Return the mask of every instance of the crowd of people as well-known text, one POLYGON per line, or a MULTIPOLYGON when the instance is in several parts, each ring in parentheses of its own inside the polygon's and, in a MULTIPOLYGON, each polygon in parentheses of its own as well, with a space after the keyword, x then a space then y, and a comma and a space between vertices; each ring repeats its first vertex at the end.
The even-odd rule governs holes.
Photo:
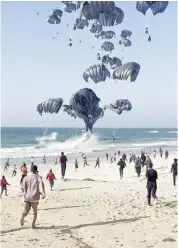
MULTIPOLYGON (((20 182, 21 188, 24 198, 24 210, 20 222, 22 226, 24 223, 24 219, 32 207, 33 213, 32 228, 36 228, 35 223, 36 223, 37 215, 38 204, 40 199, 40 195, 42 195, 42 198, 45 198, 45 186, 42 177, 39 175, 38 168, 34 163, 34 158, 30 157, 31 165, 30 174, 28 171, 26 163, 23 163, 20 169, 21 171, 21 177, 20 182)), ((157 171, 153 167, 153 163, 150 157, 151 151, 149 151, 149 156, 143 149, 139 157, 130 151, 129 153, 129 157, 128 159, 126 153, 121 154, 119 149, 116 154, 116 151, 113 156, 109 156, 106 152, 106 158, 108 161, 110 157, 110 163, 113 163, 117 161, 117 156, 119 157, 119 161, 116 163, 119 168, 120 179, 122 179, 124 175, 124 169, 128 163, 134 163, 136 173, 139 178, 142 170, 145 166, 145 175, 147 179, 147 195, 148 205, 151 205, 151 196, 156 200, 157 183, 158 175, 157 171)), ((58 165, 58 161, 60 163, 61 171, 61 179, 64 180, 68 161, 67 156, 62 152, 60 157, 54 161, 55 165, 58 165)), ((51 191, 53 190, 54 182, 56 178, 51 168, 45 179, 49 181, 51 191)), ((1 197, 4 192, 7 197, 7 187, 9 184, 6 179, 3 175, 0 182, 1 188, 1 197)), ((171 167, 171 172, 173 176, 173 185, 176 185, 177 167, 177 159, 175 158, 173 163, 171 167)), ((83 168, 89 165, 87 159, 86 154, 82 154, 83 164, 83 168)), ((10 164, 9 158, 7 160, 4 167, 4 172, 8 171, 10 164)), ((97 156, 94 168, 100 168, 100 158, 97 156)), ((75 159, 74 164, 75 172, 79 168, 79 164, 77 159, 75 159)), ((14 165, 12 177, 16 176, 17 172, 17 167, 18 166, 14 165)), ((45 155, 42 160, 42 164, 47 165, 47 159, 45 155)), ((161 159, 163 156, 163 151, 160 147, 159 151, 161 159)), ((165 159, 167 159, 169 155, 168 151, 166 149, 165 154, 165 159)), ((154 149, 153 153, 153 157, 156 158, 156 152, 154 149)))

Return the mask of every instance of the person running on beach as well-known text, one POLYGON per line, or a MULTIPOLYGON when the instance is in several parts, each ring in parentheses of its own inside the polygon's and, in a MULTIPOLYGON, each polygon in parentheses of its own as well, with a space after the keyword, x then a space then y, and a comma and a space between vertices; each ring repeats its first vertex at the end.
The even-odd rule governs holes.
POLYGON ((109 156, 107 152, 106 154, 106 158, 108 161, 109 156))
POLYGON ((42 164, 45 164, 46 166, 46 156, 44 156, 43 159, 42 164))
POLYGON ((123 171, 126 165, 124 160, 121 158, 120 157, 120 161, 116 164, 119 166, 120 178, 121 180, 123 177, 123 171))
POLYGON ((68 160, 66 156, 65 157, 64 152, 61 152, 60 160, 61 168, 61 174, 62 180, 64 180, 66 168, 66 164, 68 160))
POLYGON ((3 175, 0 181, 1 191, 1 197, 4 191, 5 191, 5 196, 7 196, 7 185, 11 185, 6 181, 5 175, 4 177, 3 175))
POLYGON ((166 149, 165 154, 165 159, 167 159, 169 155, 168 151, 166 149))
POLYGON ((26 177, 28 172, 27 173, 27 168, 26 163, 23 163, 21 167, 21 171, 22 175, 21 177, 20 184, 22 184, 23 179, 26 177))
POLYGON ((22 189, 23 187, 24 203, 24 210, 22 214, 20 222, 23 227, 24 223, 24 220, 25 218, 28 214, 31 208, 33 209, 33 216, 32 225, 32 229, 34 229, 36 228, 35 224, 37 219, 37 211, 40 198, 41 193, 43 196, 41 197, 44 198, 45 198, 45 187, 41 176, 38 175, 38 168, 36 165, 32 165, 34 166, 31 166, 31 173, 29 173, 25 179, 24 178, 22 189), (40 191, 40 189, 42 189, 42 194, 40 191))
POLYGON ((140 177, 141 171, 142 162, 140 158, 138 156, 135 166, 136 172, 138 176, 139 177, 140 177))
POLYGON ((99 169, 100 167, 100 161, 99 156, 96 160, 96 164, 94 168, 98 167, 99 169))
POLYGON ((154 149, 153 154, 154 160, 156 157, 156 149, 155 151, 154 149))
POLYGON ((51 190, 51 192, 54 185, 54 180, 56 180, 55 176, 52 171, 52 169, 50 169, 48 174, 47 175, 46 180, 48 180, 50 185, 51 190))
POLYGON ((55 164, 56 165, 58 165, 58 162, 56 157, 55 164))
POLYGON ((74 162, 75 168, 75 173, 77 171, 78 167, 78 161, 79 160, 75 159, 75 164, 74 162))
POLYGON ((17 168, 15 164, 14 166, 13 173, 12 172, 12 177, 15 176, 16 176, 17 172, 17 168))
POLYGON ((146 158, 145 154, 142 153, 141 156, 142 167, 144 167, 145 163, 146 163, 146 158))
POLYGON ((85 168, 86 165, 88 165, 87 160, 87 158, 85 154, 83 156, 83 167, 85 168))
POLYGON ((159 153, 160 151, 160 156, 162 159, 163 152, 162 148, 160 146, 159 153))
POLYGON ((173 174, 173 185, 176 186, 176 177, 178 174, 177 161, 176 157, 174 160, 174 164, 173 162, 171 169, 171 173, 173 174))
POLYGON ((32 156, 30 159, 31 163, 31 166, 35 165, 34 164, 34 160, 32 156))
POLYGON ((124 162, 127 161, 127 157, 125 153, 123 153, 122 158, 124 162))
POLYGON ((150 163, 148 169, 146 173, 147 181, 147 189, 148 193, 147 197, 148 201, 148 205, 151 206, 151 195, 152 193, 152 197, 155 199, 157 198, 156 194, 157 188, 157 182, 158 176, 157 171, 152 168, 154 164, 150 163))

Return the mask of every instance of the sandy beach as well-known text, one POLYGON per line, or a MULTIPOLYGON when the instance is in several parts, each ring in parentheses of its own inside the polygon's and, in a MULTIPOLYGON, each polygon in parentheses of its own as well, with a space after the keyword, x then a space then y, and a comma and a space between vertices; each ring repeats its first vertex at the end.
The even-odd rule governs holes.
POLYGON ((175 187, 172 182, 172 175, 170 172, 172 162, 176 154, 171 154, 167 160, 158 156, 153 160, 154 166, 158 173, 158 188, 157 193, 158 199, 158 203, 154 202, 151 207, 147 206, 145 168, 142 171, 140 179, 136 175, 133 163, 128 163, 124 171, 124 177, 122 181, 119 177, 119 171, 116 162, 112 164, 106 160, 103 153, 100 169, 94 169, 95 159, 88 157, 89 166, 83 169, 83 164, 79 160, 79 169, 75 173, 73 160, 69 160, 67 167, 66 181, 60 180, 60 165, 39 165, 40 174, 44 180, 46 188, 46 198, 40 201, 36 231, 31 229, 31 212, 26 219, 24 227, 21 227, 19 222, 22 211, 23 198, 20 193, 20 185, 19 187, 20 174, 19 169, 16 177, 11 178, 12 168, 5 174, 8 182, 11 184, 8 188, 8 197, 3 196, 1 200, 1 240, 2 248, 17 247, 35 247, 88 248, 112 248, 116 247, 133 248, 176 248, 177 226, 177 192, 175 187), (51 167, 57 178, 55 182, 54 191, 51 192, 45 177, 51 167))

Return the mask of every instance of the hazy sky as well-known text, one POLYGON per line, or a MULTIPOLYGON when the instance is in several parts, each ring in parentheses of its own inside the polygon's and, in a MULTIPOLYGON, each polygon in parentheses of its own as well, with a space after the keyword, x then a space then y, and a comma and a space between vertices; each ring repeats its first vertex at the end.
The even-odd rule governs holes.
POLYGON ((153 17, 150 11, 146 17, 136 11, 135 2, 118 2, 117 5, 124 11, 125 15, 124 21, 121 25, 115 26, 116 38, 114 41, 115 48, 113 55, 120 57, 124 56, 124 62, 134 61, 139 63, 141 67, 140 73, 137 79, 134 83, 123 82, 119 81, 116 83, 111 79, 96 85, 92 82, 88 83, 85 82, 82 75, 85 69, 91 65, 97 63, 96 55, 101 44, 101 40, 97 40, 88 30, 82 31, 72 32, 72 27, 76 16, 64 13, 61 24, 56 26, 47 23, 46 19, 52 9, 57 8, 62 8, 62 4, 58 2, 4 2, 1 9, 2 13, 2 53, 1 57, 2 69, 2 126, 40 126, 69 127, 84 126, 83 120, 76 120, 61 111, 58 115, 45 115, 41 117, 36 111, 37 104, 47 98, 54 97, 62 97, 67 105, 71 95, 81 88, 88 87, 94 90, 98 96, 102 100, 101 104, 107 104, 119 98, 125 98, 129 99, 133 107, 132 111, 126 112, 119 116, 112 112, 107 111, 104 117, 97 122, 94 127, 176 127, 177 114, 176 110, 177 100, 176 76, 177 64, 176 52, 177 42, 177 24, 176 19, 177 9, 176 2, 170 2, 168 7, 164 13, 153 17), (126 48, 123 53, 118 43, 120 32, 124 29, 130 29, 133 33, 131 39, 133 44, 131 48, 126 48), (149 43, 144 32, 147 22, 153 40, 149 43), (73 38, 73 47, 68 47, 70 34, 73 38), (51 38, 59 32, 55 40, 51 38), (93 45, 96 49, 91 49, 93 45))

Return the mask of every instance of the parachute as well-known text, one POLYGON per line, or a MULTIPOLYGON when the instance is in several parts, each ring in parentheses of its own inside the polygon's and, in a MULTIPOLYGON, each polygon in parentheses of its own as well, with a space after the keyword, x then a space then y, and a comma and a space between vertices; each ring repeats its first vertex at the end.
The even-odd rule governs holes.
POLYGON ((49 113, 53 114, 53 113, 57 114, 59 111, 63 103, 63 99, 61 98, 50 98, 52 99, 48 99, 43 102, 39 104, 38 103, 37 110, 42 117, 43 112, 45 113, 49 113))
POLYGON ((132 34, 132 32, 128 30, 123 30, 121 33, 121 38, 125 39, 129 37, 129 39, 132 34))
POLYGON ((116 57, 114 57, 110 59, 109 63, 111 67, 111 69, 115 69, 120 66, 122 65, 122 61, 118 58, 116 57))
POLYGON ((113 31, 102 31, 101 33, 97 34, 95 34, 95 37, 99 39, 99 38, 104 39, 113 39, 111 38, 115 37, 115 32, 113 31))
POLYGON ((85 25, 87 28, 88 24, 88 21, 84 19, 78 19, 80 18, 76 19, 74 26, 74 29, 84 29, 85 25))
POLYGON ((136 9, 144 15, 145 15, 148 9, 152 9, 151 10, 154 16, 155 15, 161 13, 163 13, 166 9, 168 5, 169 2, 167 1, 137 1, 136 5, 136 9))
POLYGON ((54 9, 51 11, 51 15, 57 16, 59 18, 63 17, 62 16, 62 11, 59 9, 54 9))
POLYGON ((102 25, 98 22, 94 22, 96 23, 93 23, 89 29, 90 32, 93 33, 100 33, 102 30, 102 25))
POLYGON ((122 22, 124 18, 124 13, 120 8, 116 7, 112 8, 112 10, 109 10, 109 9, 104 12, 101 13, 98 20, 103 26, 114 26, 122 23, 122 22))
POLYGON ((100 64, 96 64, 90 67, 83 73, 83 77, 86 82, 88 82, 88 79, 91 78, 96 84, 100 82, 105 81, 107 77, 110 77, 110 73, 106 67, 104 66, 106 65, 100 64))
POLYGON ((130 77, 130 81, 133 82, 135 81, 139 73, 140 69, 140 65, 134 62, 129 62, 125 64, 122 64, 124 65, 118 67, 118 68, 114 70, 113 75, 113 79, 126 80, 130 77))
POLYGON ((125 47, 129 47, 133 44, 132 43, 129 39, 124 38, 124 39, 119 40, 119 44, 125 46, 125 47))
POLYGON ((61 19, 55 15, 52 14, 48 16, 50 17, 47 18, 47 22, 50 24, 60 24, 61 23, 61 19))
POLYGON ((113 43, 106 41, 102 44, 101 49, 102 47, 102 50, 109 52, 107 51, 112 52, 113 49, 114 51, 114 47, 113 43))
POLYGON ((123 111, 130 111, 132 108, 132 106, 130 102, 126 99, 120 99, 116 100, 113 104, 111 103, 110 105, 106 105, 104 106, 104 110, 109 109, 113 111, 119 115, 121 115, 123 111))
POLYGON ((98 119, 103 117, 104 116, 104 112, 102 108, 99 107, 99 104, 100 100, 92 90, 88 88, 83 88, 78 91, 71 97, 70 101, 70 105, 64 105, 64 111, 71 115, 71 113, 75 116, 84 120, 86 126, 86 130, 88 130, 92 131, 93 126, 98 119))
POLYGON ((102 58, 102 63, 104 64, 108 64, 109 63, 111 59, 109 55, 104 55, 102 58))

